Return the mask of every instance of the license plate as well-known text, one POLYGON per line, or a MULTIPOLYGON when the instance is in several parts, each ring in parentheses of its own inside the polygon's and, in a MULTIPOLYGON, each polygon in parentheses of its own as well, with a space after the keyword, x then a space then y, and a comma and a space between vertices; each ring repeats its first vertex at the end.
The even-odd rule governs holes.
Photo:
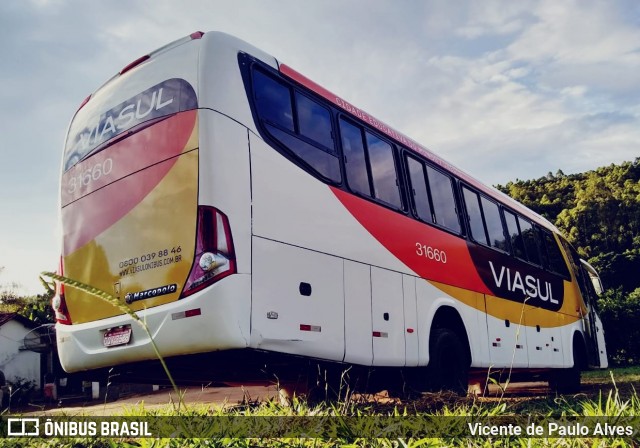
POLYGON ((132 330, 130 326, 125 326, 123 327, 119 327, 106 330, 103 335, 103 343, 105 347, 110 347, 128 344, 130 342, 132 330))

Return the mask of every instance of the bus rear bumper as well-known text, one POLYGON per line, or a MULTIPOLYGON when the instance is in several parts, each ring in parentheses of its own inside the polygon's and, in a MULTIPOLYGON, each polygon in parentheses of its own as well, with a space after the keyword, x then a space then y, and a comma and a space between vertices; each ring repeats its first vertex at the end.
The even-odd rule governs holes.
POLYGON ((251 276, 247 274, 235 274, 187 298, 136 313, 149 329, 151 338, 141 324, 128 315, 122 315, 96 321, 74 325, 56 324, 57 346, 61 364, 65 371, 74 372, 107 367, 139 361, 157 359, 152 343, 152 338, 162 356, 166 357, 231 349, 245 348, 249 345, 251 276), (106 331, 121 327, 131 327, 131 337, 128 343, 109 347, 105 346, 104 335, 106 331))

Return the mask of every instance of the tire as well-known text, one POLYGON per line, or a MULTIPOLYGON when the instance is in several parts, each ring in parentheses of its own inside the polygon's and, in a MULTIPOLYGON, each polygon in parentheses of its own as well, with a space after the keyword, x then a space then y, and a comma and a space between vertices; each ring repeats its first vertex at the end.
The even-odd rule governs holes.
POLYGON ((581 386, 581 369, 584 362, 583 353, 578 347, 574 347, 574 363, 573 367, 566 369, 557 369, 552 372, 549 384, 550 387, 554 392, 562 394, 574 394, 580 392, 581 386))
POLYGON ((466 396, 468 388, 469 362, 467 352, 463 343, 458 335, 453 331, 447 328, 437 328, 432 331, 429 344, 429 351, 430 359, 427 368, 427 380, 429 385, 429 389, 433 391, 445 390, 450 391, 462 396, 466 396))

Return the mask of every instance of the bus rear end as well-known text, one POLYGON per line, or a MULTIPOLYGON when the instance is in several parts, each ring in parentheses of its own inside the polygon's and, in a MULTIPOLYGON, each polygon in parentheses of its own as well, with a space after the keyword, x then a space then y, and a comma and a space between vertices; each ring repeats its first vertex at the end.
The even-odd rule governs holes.
POLYGON ((245 347, 247 338, 234 319, 239 296, 250 297, 249 275, 238 275, 230 217, 214 204, 199 204, 199 161, 201 157, 199 131, 202 111, 198 109, 198 65, 202 33, 195 33, 131 63, 86 100, 73 118, 66 138, 61 179, 61 214, 63 238, 60 272, 63 276, 105 291, 116 299, 113 304, 70 285, 59 286, 53 305, 57 320, 57 338, 61 364, 68 373, 155 358, 149 335, 123 310, 122 305, 136 312, 146 323, 163 356, 245 347))

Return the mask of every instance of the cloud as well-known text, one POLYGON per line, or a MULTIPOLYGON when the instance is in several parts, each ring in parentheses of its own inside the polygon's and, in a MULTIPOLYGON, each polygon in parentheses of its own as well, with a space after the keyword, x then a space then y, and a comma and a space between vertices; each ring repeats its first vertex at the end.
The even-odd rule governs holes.
POLYGON ((469 2, 467 10, 466 21, 454 31, 456 34, 469 39, 476 39, 483 36, 504 35, 517 33, 522 31, 529 23, 531 19, 529 12, 532 6, 531 2, 525 1, 516 2, 504 0, 489 2, 469 2))
POLYGON ((404 122, 406 132, 487 183, 504 182, 515 177, 530 178, 561 168, 567 172, 586 170, 612 160, 620 161, 632 159, 640 152, 640 141, 637 74, 640 70, 640 38, 637 26, 625 19, 626 10, 600 2, 574 2, 573 7, 555 2, 538 2, 506 6, 500 2, 492 2, 490 7, 467 13, 467 20, 453 29, 455 35, 465 37, 468 47, 487 48, 486 38, 509 33, 509 42, 500 48, 486 51, 469 51, 441 52, 418 62, 421 76, 412 75, 407 84, 412 86, 413 94, 404 122))

